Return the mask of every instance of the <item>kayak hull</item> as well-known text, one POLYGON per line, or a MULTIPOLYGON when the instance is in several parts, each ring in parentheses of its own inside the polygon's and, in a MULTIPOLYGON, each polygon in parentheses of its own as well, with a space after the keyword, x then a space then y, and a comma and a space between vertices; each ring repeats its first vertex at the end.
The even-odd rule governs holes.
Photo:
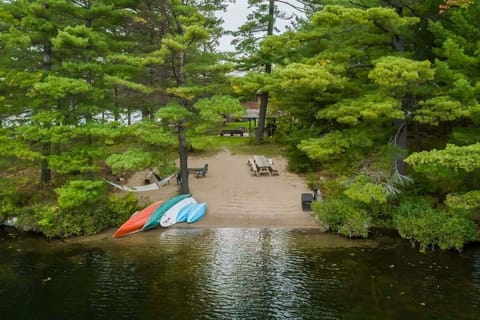
POLYGON ((116 231, 112 236, 114 238, 125 236, 136 232, 141 231, 145 223, 157 208, 161 206, 165 201, 158 201, 135 213, 123 224, 116 231))
POLYGON ((183 195, 178 195, 172 198, 165 202, 155 210, 145 223, 142 228, 142 230, 147 230, 160 226, 160 221, 164 214, 172 207, 179 202, 186 198, 191 197, 191 194, 181 194, 183 195))
POLYGON ((195 203, 191 203, 182 208, 178 213, 177 217, 176 218, 177 222, 187 222, 187 219, 188 215, 192 209, 196 207, 196 205, 195 203))
POLYGON ((176 223, 177 223, 177 216, 180 210, 184 208, 186 206, 190 204, 197 204, 196 200, 192 197, 188 197, 184 199, 183 199, 166 211, 166 212, 162 217, 160 221, 160 225, 163 227, 168 227, 176 223))
POLYGON ((187 219, 187 223, 194 223, 200 220, 205 215, 207 208, 207 207, 206 203, 201 203, 197 205, 189 212, 187 219))

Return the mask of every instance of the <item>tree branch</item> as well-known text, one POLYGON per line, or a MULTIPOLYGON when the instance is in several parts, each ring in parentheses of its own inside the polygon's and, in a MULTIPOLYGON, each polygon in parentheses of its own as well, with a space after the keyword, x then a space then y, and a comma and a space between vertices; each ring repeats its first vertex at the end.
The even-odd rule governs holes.
POLYGON ((275 0, 276 2, 284 4, 300 12, 305 13, 306 13, 305 9, 303 9, 299 7, 285 1, 279 0, 275 0))
POLYGON ((391 32, 383 26, 378 23, 379 22, 374 22, 373 24, 386 33, 387 33, 391 32))
POLYGON ((439 88, 441 87, 433 81, 432 80, 428 80, 428 82, 434 86, 434 87, 439 88))
POLYGON ((172 68, 172 72, 178 84, 180 82, 180 78, 177 72, 175 62, 175 54, 172 54, 171 63, 172 68))
POLYGON ((411 11, 414 15, 414 16, 419 17, 420 17, 420 14, 415 11, 412 7, 407 4, 405 4, 405 7, 411 11))
POLYGON ((365 9, 369 9, 370 8, 369 6, 354 2, 354 1, 351 0, 348 2, 354 6, 365 9))

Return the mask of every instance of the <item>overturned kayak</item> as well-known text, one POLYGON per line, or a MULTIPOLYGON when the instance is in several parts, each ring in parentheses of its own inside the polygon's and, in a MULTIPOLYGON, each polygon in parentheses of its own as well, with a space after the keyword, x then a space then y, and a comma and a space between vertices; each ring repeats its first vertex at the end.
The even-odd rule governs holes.
POLYGON ((142 230, 146 230, 160 226, 160 221, 164 214, 171 208, 176 204, 186 198, 191 197, 191 194, 181 194, 183 195, 178 195, 166 201, 155 210, 145 223, 142 228, 142 230))
POLYGON ((179 211, 177 215, 176 220, 178 222, 186 222, 187 220, 188 215, 192 209, 196 207, 197 204, 195 203, 191 203, 189 204, 188 204, 179 211))
POLYGON ((201 203, 194 206, 189 212, 187 218, 187 223, 194 223, 198 221, 205 215, 207 208, 207 207, 206 203, 201 203))
POLYGON ((161 206, 165 201, 158 201, 135 213, 114 233, 112 237, 116 238, 130 234, 136 232, 141 231, 145 223, 157 208, 161 206))
POLYGON ((172 225, 178 222, 177 220, 177 216, 180 211, 181 210, 186 206, 190 204, 197 204, 196 200, 192 197, 187 197, 171 207, 171 208, 167 210, 160 220, 160 225, 163 227, 167 227, 172 225))

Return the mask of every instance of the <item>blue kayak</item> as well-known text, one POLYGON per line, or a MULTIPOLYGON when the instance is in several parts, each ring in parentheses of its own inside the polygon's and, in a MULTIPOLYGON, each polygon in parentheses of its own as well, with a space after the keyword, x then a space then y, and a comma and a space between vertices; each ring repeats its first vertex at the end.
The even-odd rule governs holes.
POLYGON ((187 220, 187 218, 191 210, 196 207, 197 204, 195 203, 189 203, 179 211, 176 218, 177 222, 186 222, 187 220))
POLYGON ((207 208, 207 207, 206 203, 199 203, 201 204, 196 204, 195 207, 190 210, 187 217, 187 223, 193 223, 198 221, 205 215, 207 208))

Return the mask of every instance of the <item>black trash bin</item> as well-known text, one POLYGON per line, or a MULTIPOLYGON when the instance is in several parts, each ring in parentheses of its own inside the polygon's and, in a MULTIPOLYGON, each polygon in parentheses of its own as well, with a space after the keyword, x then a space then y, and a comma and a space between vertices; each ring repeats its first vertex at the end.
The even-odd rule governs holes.
POLYGON ((311 206, 311 204, 313 200, 313 195, 310 193, 302 193, 301 196, 301 200, 302 210, 305 211, 312 211, 311 206))

